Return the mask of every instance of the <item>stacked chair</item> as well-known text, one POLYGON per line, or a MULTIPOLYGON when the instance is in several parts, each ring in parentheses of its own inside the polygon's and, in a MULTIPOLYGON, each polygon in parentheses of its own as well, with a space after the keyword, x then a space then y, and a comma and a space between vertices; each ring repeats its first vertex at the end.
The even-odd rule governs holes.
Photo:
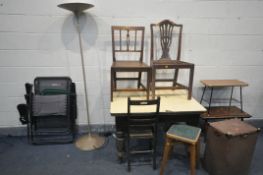
MULTIPOLYGON (((138 26, 112 26, 112 45, 113 63, 111 67, 111 101, 113 101, 113 92, 120 90, 132 90, 130 88, 117 88, 117 81, 130 80, 137 81, 137 88, 133 88, 133 90, 146 90, 147 98, 151 95, 154 100, 155 96, 155 89, 185 89, 189 92, 187 97, 190 101, 192 94, 192 90, 194 74, 194 64, 187 62, 181 60, 182 33, 183 25, 175 23, 169 20, 164 20, 160 22, 150 25, 151 36, 150 47, 150 66, 143 62, 144 40, 144 27, 138 26), (185 70, 189 72, 188 83, 184 82, 180 82, 179 75, 180 70, 185 70), (138 77, 121 77, 117 76, 117 72, 138 72, 138 77), (143 85, 142 80, 142 73, 147 73, 147 81, 146 86, 143 85), (170 76, 170 72, 174 72, 172 76, 170 76), (157 84, 161 82, 161 85, 157 84)), ((183 76, 185 73, 182 73, 183 76)))
POLYGON ((113 92, 124 90, 133 90, 137 91, 146 90, 147 98, 149 100, 149 94, 151 74, 150 75, 151 69, 143 60, 144 44, 144 36, 145 28, 140 26, 112 26, 112 46, 113 62, 111 68, 111 102, 113 99, 113 92), (137 81, 137 88, 119 88, 116 83, 120 81, 137 81), (131 76, 131 75, 124 77, 119 76, 118 73, 124 73, 122 72, 129 73, 134 73, 137 75, 131 76), (147 78, 146 87, 142 81, 142 73, 145 73, 147 78))
POLYGON ((190 100, 192 95, 192 91, 194 72, 194 64, 189 62, 181 61, 181 55, 182 35, 183 25, 175 23, 169 20, 164 20, 158 23, 150 25, 151 33, 151 45, 150 54, 152 73, 152 93, 153 99, 155 96, 155 89, 186 89, 188 92, 188 99, 190 100), (178 74, 179 76, 179 70, 189 70, 188 85, 183 85, 186 83, 179 83, 178 74), (158 71, 162 71, 166 69, 174 72, 173 77, 162 76, 158 76, 158 71), (158 81, 162 83, 162 85, 157 85, 158 81))
POLYGON ((26 100, 26 104, 19 104, 18 108, 20 115, 20 120, 23 124, 27 124, 27 131, 29 142, 33 144, 52 143, 62 143, 73 142, 75 137, 75 121, 77 116, 76 103, 76 98, 75 85, 69 77, 37 77, 34 81, 34 85, 27 83, 25 84, 26 90, 25 98, 26 100))
POLYGON ((156 154, 157 134, 157 130, 158 116, 160 105, 160 97, 156 98, 158 99, 152 100, 132 100, 128 97, 128 105, 127 128, 127 133, 126 137, 127 145, 127 159, 128 171, 132 170, 131 169, 131 164, 132 156, 137 154, 147 154, 152 156, 152 163, 153 169, 156 169, 156 154), (147 114, 134 113, 132 112, 133 108, 137 108, 135 107, 146 107, 151 108, 151 112, 147 114), (141 140, 147 141, 149 142, 149 146, 150 147, 146 148, 139 144, 135 146, 134 147, 132 143, 136 143, 136 141, 143 141, 141 140))

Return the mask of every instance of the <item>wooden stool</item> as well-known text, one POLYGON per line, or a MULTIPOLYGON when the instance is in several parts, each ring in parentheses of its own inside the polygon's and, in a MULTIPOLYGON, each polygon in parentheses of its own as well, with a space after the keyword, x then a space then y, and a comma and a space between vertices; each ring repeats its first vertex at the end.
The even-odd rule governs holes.
POLYGON ((195 175, 196 170, 195 170, 197 162, 199 158, 199 141, 200 143, 199 139, 201 131, 201 129, 199 128, 187 125, 172 125, 169 129, 166 134, 166 139, 164 149, 163 157, 160 170, 160 175, 163 175, 165 166, 166 166, 168 160, 175 141, 184 143, 185 144, 189 145, 190 159, 191 175, 195 175))

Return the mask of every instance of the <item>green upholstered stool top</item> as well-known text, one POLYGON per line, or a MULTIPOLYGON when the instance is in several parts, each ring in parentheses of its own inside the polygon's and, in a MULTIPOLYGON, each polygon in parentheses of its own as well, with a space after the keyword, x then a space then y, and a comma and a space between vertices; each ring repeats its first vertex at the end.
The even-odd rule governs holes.
POLYGON ((201 129, 200 128, 187 125, 182 125, 184 124, 177 125, 175 124, 171 126, 167 132, 167 135, 168 137, 176 139, 176 140, 191 143, 196 143, 198 141, 201 131, 201 129))

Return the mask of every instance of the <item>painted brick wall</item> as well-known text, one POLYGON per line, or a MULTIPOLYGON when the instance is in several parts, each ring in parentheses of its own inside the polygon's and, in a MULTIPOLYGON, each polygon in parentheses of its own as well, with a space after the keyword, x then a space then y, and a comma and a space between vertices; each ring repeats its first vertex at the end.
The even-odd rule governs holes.
MULTIPOLYGON (((111 36, 110 29, 111 25, 142 25, 146 27, 145 52, 145 59, 149 62, 150 23, 157 22, 163 19, 169 19, 184 25, 183 46, 182 59, 196 64, 194 83, 194 97, 199 100, 201 95, 200 79, 235 78, 248 82, 249 86, 244 89, 244 109, 256 118, 263 118, 263 75, 263 1, 259 0, 94 0, 95 7, 87 11, 81 18, 81 24, 88 83, 88 94, 91 120, 92 124, 114 123, 114 119, 109 115, 110 73, 110 66, 112 61, 111 48, 111 36)), ((71 13, 56 7, 63 0, 0 0, 0 111, 0 127, 11 127, 20 126, 16 104, 24 102, 24 82, 32 82, 36 76, 70 76, 77 85, 78 101, 78 124, 85 124, 86 120, 80 59, 77 34, 74 25, 74 18, 71 13)))

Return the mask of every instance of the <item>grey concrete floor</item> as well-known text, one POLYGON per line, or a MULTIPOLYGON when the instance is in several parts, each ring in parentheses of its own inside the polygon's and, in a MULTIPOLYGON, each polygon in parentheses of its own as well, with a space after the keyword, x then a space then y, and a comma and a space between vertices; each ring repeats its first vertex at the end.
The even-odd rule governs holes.
MULTIPOLYGON (((162 152, 162 146, 159 146, 157 163, 158 161, 158 168, 154 171, 151 165, 132 166, 131 173, 127 172, 127 166, 126 162, 122 163, 118 162, 116 154, 115 139, 111 136, 107 137, 107 142, 103 148, 93 151, 81 151, 76 148, 74 144, 63 144, 41 145, 32 145, 28 144, 26 137, 14 137, 2 136, 0 139, 0 174, 3 175, 73 175, 86 175, 90 174, 97 175, 125 175, 123 174, 136 175, 155 175, 159 174, 160 163, 162 152)), ((165 170, 165 175, 173 175, 175 174, 180 175, 189 174, 189 168, 188 157, 184 146, 181 145, 176 147, 165 170)), ((261 131, 259 135, 252 162, 250 172, 251 175, 263 175, 263 135, 261 131)), ((206 175, 208 174, 201 166, 197 171, 197 175, 206 175)), ((201 157, 202 157, 205 147, 204 141, 201 145, 201 157)), ((137 159, 136 164, 142 160, 137 159)))

